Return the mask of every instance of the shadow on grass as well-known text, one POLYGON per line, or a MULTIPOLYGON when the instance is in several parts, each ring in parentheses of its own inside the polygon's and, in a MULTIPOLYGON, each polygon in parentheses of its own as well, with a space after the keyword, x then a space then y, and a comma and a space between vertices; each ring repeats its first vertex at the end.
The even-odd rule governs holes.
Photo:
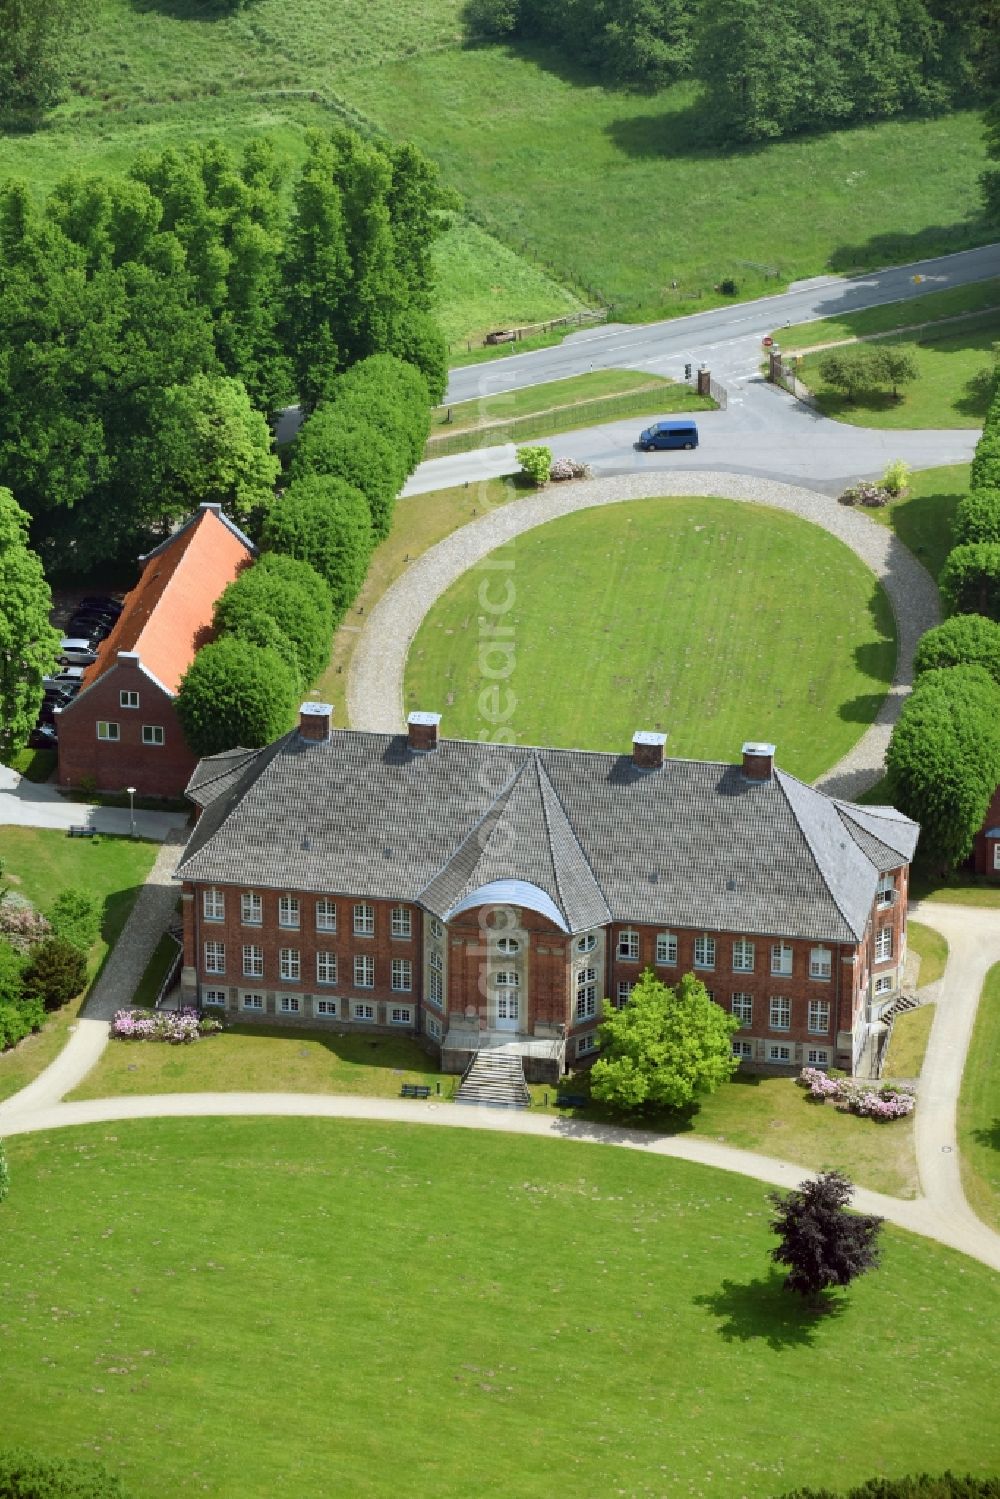
POLYGON ((948 225, 931 225, 912 233, 893 232, 874 235, 862 242, 842 245, 833 250, 828 261, 829 270, 846 273, 894 264, 904 265, 908 263, 952 253, 980 244, 989 242, 992 236, 983 219, 978 216, 948 225))
POLYGON ((825 1322, 838 1316, 846 1309, 847 1299, 826 1293, 812 1301, 785 1289, 783 1275, 773 1268, 769 1273, 743 1284, 728 1280, 723 1281, 718 1291, 693 1298, 694 1304, 704 1309, 719 1321, 718 1333, 726 1343, 762 1341, 775 1351, 811 1346, 825 1322))
POLYGON ((993 1121, 992 1125, 972 1130, 971 1136, 980 1146, 996 1151, 1000 1151, 1000 1117, 993 1121))
POLYGON ((158 13, 177 20, 186 21, 214 22, 235 15, 247 7, 247 0, 131 0, 132 9, 140 13, 158 13))

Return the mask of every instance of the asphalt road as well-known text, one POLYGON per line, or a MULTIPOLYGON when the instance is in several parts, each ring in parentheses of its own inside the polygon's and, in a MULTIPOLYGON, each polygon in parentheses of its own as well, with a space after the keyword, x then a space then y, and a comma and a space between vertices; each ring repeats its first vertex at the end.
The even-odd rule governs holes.
POLYGON ((646 325, 608 325, 571 335, 558 346, 451 371, 446 401, 455 402, 547 382, 604 368, 628 368, 681 377, 685 363, 707 363, 723 385, 756 371, 761 355, 760 338, 785 324, 803 322, 903 300, 1000 275, 1000 243, 964 252, 847 278, 824 276, 795 284, 783 294, 725 306, 689 316, 646 325))

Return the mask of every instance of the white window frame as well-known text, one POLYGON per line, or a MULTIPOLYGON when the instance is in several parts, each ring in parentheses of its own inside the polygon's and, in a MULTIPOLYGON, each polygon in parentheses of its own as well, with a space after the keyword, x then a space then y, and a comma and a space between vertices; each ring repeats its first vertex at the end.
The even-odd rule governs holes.
POLYGON ((830 1054, 828 1048, 808 1048, 806 1054, 807 1064, 814 1067, 825 1068, 830 1065, 830 1054))
POLYGON ((337 933, 337 907, 335 902, 324 898, 316 900, 315 907, 315 929, 319 931, 337 933))
POLYGON ((263 898, 258 892, 246 891, 241 893, 240 901, 241 925, 248 926, 263 926, 263 898))
POLYGON ((731 1014, 740 1021, 743 1026, 752 1024, 753 1016, 753 994, 745 991, 740 991, 732 993, 731 1004, 731 1014))
POLYGON ((139 693, 134 690, 120 690, 119 695, 119 706, 124 709, 134 710, 139 709, 140 705, 139 693))
POLYGON ((225 957, 225 944, 217 941, 206 941, 204 945, 204 971, 209 974, 224 975, 226 970, 225 957))
POLYGON ((754 1044, 751 1040, 737 1039, 732 1040, 732 1054, 740 1060, 753 1057, 754 1053, 754 1044))
POLYGON ((297 1014, 301 1013, 301 1000, 299 996, 285 995, 280 995, 278 1002, 278 1010, 280 1014, 297 1014))
POLYGON ((640 951, 640 942, 638 930, 631 928, 626 928, 619 932, 616 945, 616 954, 619 961, 639 961, 640 951))
POLYGON ((301 953, 299 949, 287 948, 280 948, 279 953, 279 976, 282 981, 289 982, 299 982, 301 978, 301 953))
POLYGON ((202 995, 202 1006, 207 1007, 226 1008, 228 1001, 227 994, 224 989, 216 989, 212 988, 203 990, 202 995))
POLYGON ((353 932, 355 936, 372 937, 375 933, 375 908, 373 904, 366 902, 354 903, 353 912, 353 932))
POLYGON ((353 961, 353 984, 355 988, 373 989, 375 985, 375 958, 367 955, 355 955, 353 961))
POLYGON ((733 941, 732 952, 732 969, 736 972, 753 972, 755 967, 755 942, 745 938, 740 938, 733 941))
POLYGON ((425 1015, 425 1029, 427 1034, 434 1040, 440 1040, 442 1036, 442 1027, 440 1021, 435 1017, 431 1015, 425 1015))
POLYGON ((202 895, 202 913, 204 921, 213 922, 223 922, 225 918, 225 901, 224 892, 215 887, 211 887, 203 890, 202 895))
POLYGON ((666 932, 659 932, 656 937, 656 948, 655 963, 660 966, 673 966, 677 964, 678 956, 678 939, 676 933, 666 932))
POLYGON ((892 873, 880 875, 878 882, 876 896, 876 909, 885 910, 892 906, 896 892, 895 879, 892 873))
POLYGON ((413 988, 412 977, 412 961, 408 958, 392 958, 391 963, 391 980, 390 987, 393 992, 404 993, 411 993, 413 988))
POLYGON ((521 945, 518 939, 507 936, 502 936, 496 939, 496 951, 500 954, 506 956, 512 956, 520 953, 521 945))
POLYGON ((444 1009, 444 991, 443 960, 441 954, 435 950, 429 954, 427 1000, 437 1008, 444 1009))
POLYGON ((96 724, 96 736, 99 741, 115 743, 120 741, 120 726, 118 722, 98 720, 96 724))
POLYGON ((790 944, 783 942, 778 942, 771 945, 771 966, 770 970, 772 975, 785 977, 793 975, 794 951, 790 944))
POLYGON ((769 1002, 769 1029, 773 1031, 788 1031, 791 1027, 791 998, 783 996, 771 996, 769 1002))
POLYGON ((281 895, 278 902, 278 924, 279 928, 290 930, 298 930, 300 926, 300 901, 297 896, 281 895))
POLYGON ((830 1030, 831 1006, 829 1001, 809 999, 807 1009, 807 1029, 809 1033, 819 1035, 828 1035, 830 1030))
POLYGON ((598 1036, 596 1032, 591 1032, 576 1039, 576 1056, 578 1057, 591 1054, 595 1051, 599 1050, 600 1044, 598 1036))
POLYGON ((890 924, 877 929, 875 937, 875 963, 891 961, 893 957, 893 929, 890 924))
POLYGON ((392 1006, 389 1012, 389 1023, 395 1025, 412 1026, 412 1006, 392 1006))
POLYGON ((352 1006, 352 1020, 368 1023, 373 1023, 376 1018, 376 1009, 374 1004, 369 1002, 361 1002, 355 1001, 352 1006))
POLYGON ((255 944, 243 944, 243 950, 242 954, 243 962, 242 972, 244 977, 260 978, 264 976, 264 951, 262 947, 255 944))
POLYGON ((432 916, 429 922, 429 930, 431 937, 437 940, 441 939, 443 935, 443 927, 441 922, 437 918, 432 916))
POLYGON ((266 1009, 266 1000, 263 994, 255 992, 245 992, 240 995, 240 1010, 256 1013, 264 1013, 266 1009))
POLYGON ((617 984, 616 993, 616 1007, 620 1009, 624 1007, 627 1003, 631 995, 634 985, 633 981, 627 980, 619 980, 617 984))
POLYGON ((594 951, 597 945, 597 935, 594 933, 587 933, 577 938, 575 945, 576 952, 580 955, 585 955, 594 951))
POLYGON ((893 986, 893 977, 890 975, 883 975, 875 978, 874 983, 874 994, 879 995, 892 992, 893 986))
POLYGON ((716 939, 706 934, 695 938, 694 945, 693 968, 708 971, 714 970, 716 965, 716 939))
POLYGON ((769 1043, 767 1045, 767 1058, 768 1062, 780 1065, 790 1065, 792 1061, 793 1049, 790 1043, 769 1043))
POLYGON ((515 970, 502 970, 495 973, 493 977, 493 984, 498 989, 519 989, 521 981, 520 974, 515 970))
POLYGON ((576 976, 575 1019, 582 1020, 597 1016, 597 968, 589 967, 580 969, 576 976))
POLYGON ((316 951, 315 960, 316 982, 325 985, 335 985, 338 981, 338 958, 336 953, 324 949, 320 949, 316 951))
POLYGON ((822 946, 818 946, 810 949, 809 970, 810 980, 826 982, 830 981, 832 976, 832 949, 822 946))
POLYGON ((165 731, 162 725, 143 725, 141 736, 143 747, 165 747, 165 731))
POLYGON ((327 1018, 332 1019, 338 1017, 338 1000, 329 998, 316 998, 314 1001, 314 1013, 317 1018, 327 1018))
POLYGON ((390 934, 392 938, 409 940, 412 936, 412 913, 409 907, 403 906, 394 906, 391 911, 390 934))
POLYGON ((994 872, 1000 872, 1000 838, 993 841, 993 868, 994 872))

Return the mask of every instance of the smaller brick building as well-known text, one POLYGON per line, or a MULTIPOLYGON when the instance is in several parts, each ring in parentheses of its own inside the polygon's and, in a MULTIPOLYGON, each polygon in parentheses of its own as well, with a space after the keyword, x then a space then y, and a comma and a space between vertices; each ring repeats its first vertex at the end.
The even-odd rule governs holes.
POLYGON ((120 791, 130 786, 143 796, 180 797, 198 761, 183 738, 173 703, 177 690, 198 649, 211 637, 212 614, 219 596, 256 554, 253 545, 222 512, 219 504, 205 504, 173 535, 140 560, 144 568, 110 636, 100 645, 96 662, 86 670, 80 693, 57 714, 59 782, 70 787, 89 781, 99 790, 120 791))
POLYGON ((975 838, 972 857, 975 873, 1000 880, 1000 786, 995 791, 989 806, 982 828, 975 838))

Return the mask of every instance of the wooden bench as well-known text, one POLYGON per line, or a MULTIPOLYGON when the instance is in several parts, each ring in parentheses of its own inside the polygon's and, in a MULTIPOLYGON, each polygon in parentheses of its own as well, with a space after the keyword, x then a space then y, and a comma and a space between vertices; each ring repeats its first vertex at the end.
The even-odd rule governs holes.
POLYGON ((564 1094, 556 1097, 555 1102, 556 1106, 560 1108, 569 1108, 584 1107, 589 1103, 589 1099, 585 1095, 571 1094, 564 1094))
POLYGON ((403 1083, 401 1087, 401 1096, 407 1098, 426 1099, 430 1096, 431 1090, 430 1086, 410 1083, 403 1083))
POLYGON ((97 836, 98 830, 94 827, 90 825, 72 825, 68 830, 69 837, 90 837, 97 836))

